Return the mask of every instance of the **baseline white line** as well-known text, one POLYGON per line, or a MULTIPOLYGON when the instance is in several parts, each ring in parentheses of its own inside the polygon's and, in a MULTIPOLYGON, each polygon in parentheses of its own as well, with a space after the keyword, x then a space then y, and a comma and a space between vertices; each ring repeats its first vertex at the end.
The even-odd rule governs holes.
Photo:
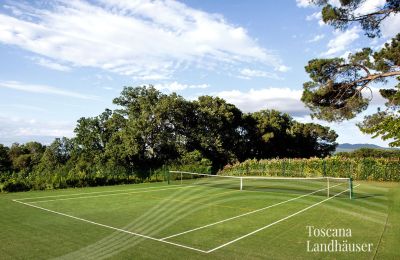
MULTIPOLYGON (((192 229, 179 233, 162 238, 160 239, 163 240, 178 236, 195 231, 202 229, 219 224, 228 221, 235 219, 262 211, 273 207, 299 199, 303 197, 308 196, 323 190, 325 190, 328 188, 324 188, 313 192, 302 195, 298 197, 292 198, 288 200, 284 201, 271 205, 252 211, 239 215, 222 220, 199 227, 192 229)), ((334 186, 329 187, 331 188, 342 184, 338 184, 334 186)))
MULTIPOLYGON (((322 203, 327 201, 347 191, 349 191, 349 189, 347 189, 333 196, 323 200, 319 202, 307 207, 288 216, 269 224, 265 226, 247 234, 219 246, 210 250, 206 251, 206 253, 210 253, 214 251, 224 247, 240 240, 254 234, 272 226, 290 218, 299 214, 322 203)), ((355 186, 353 187, 355 188, 361 185, 359 184, 355 186)))
MULTIPOLYGON (((28 203, 38 203, 45 202, 60 201, 71 200, 80 199, 93 198, 100 197, 113 196, 131 194, 143 193, 152 192, 156 192, 164 190, 181 189, 192 187, 194 186, 181 186, 179 187, 174 187, 162 189, 158 189, 154 190, 155 189, 142 191, 128 192, 123 193, 107 194, 97 195, 89 196, 85 196, 69 198, 55 199, 51 200, 47 200, 31 201, 28 203)), ((13 200, 15 201, 19 201, 18 198, 17 200, 13 200)))
MULTIPOLYGON (((123 191, 130 191, 137 190, 135 191, 154 189, 163 188, 163 186, 159 186, 161 187, 153 187, 141 188, 127 189, 115 190, 107 191, 89 192, 80 193, 66 194, 58 195, 46 196, 36 197, 32 197, 17 199, 15 200, 23 201, 21 200, 36 199, 47 198, 62 197, 71 196, 82 195, 86 195, 102 193, 107 193, 123 191)), ((173 184, 175 185, 168 185, 171 186, 180 186, 177 184, 173 184)))
POLYGON ((133 232, 118 228, 99 223, 85 219, 77 217, 63 213, 55 211, 27 203, 16 200, 12 200, 15 202, 20 203, 24 205, 32 207, 49 212, 63 216, 78 220, 95 225, 110 229, 140 237, 160 242, 192 250, 204 253, 208 253, 204 250, 172 242, 167 241, 163 241, 159 239, 145 235, 133 232))

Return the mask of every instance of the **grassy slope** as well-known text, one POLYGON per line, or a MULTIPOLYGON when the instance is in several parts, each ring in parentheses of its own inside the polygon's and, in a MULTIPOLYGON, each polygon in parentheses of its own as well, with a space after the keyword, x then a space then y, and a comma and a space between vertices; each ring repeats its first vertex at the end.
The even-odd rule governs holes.
MULTIPOLYGON (((120 259, 124 258, 167 259, 205 259, 210 257, 222 259, 255 259, 264 258, 285 259, 289 258, 298 259, 322 258, 341 259, 373 259, 375 254, 377 259, 399 259, 400 223, 400 185, 396 183, 369 183, 363 182, 357 191, 357 197, 353 201, 343 198, 335 198, 292 218, 207 255, 161 243, 124 234, 86 223, 25 206, 11 201, 13 199, 28 197, 71 194, 81 192, 113 191, 121 189, 142 188, 157 186, 163 184, 147 184, 40 192, 31 192, 0 195, 0 259, 45 259, 63 256, 67 258, 88 258, 99 259, 105 257, 120 259), (379 246, 375 252, 346 254, 340 253, 307 253, 305 244, 308 239, 318 242, 328 242, 328 238, 307 238, 306 225, 312 225, 317 227, 352 228, 353 236, 349 240, 355 242, 371 242, 379 246), (70 252, 79 252, 78 256, 70 252)), ((140 231, 145 234, 151 233, 156 237, 161 237, 232 216, 286 199, 290 196, 276 198, 250 194, 246 199, 241 194, 233 193, 222 194, 225 190, 210 191, 205 192, 175 193, 169 190, 123 197, 115 196, 58 202, 47 202, 39 205, 84 218, 119 227, 124 227, 133 219, 137 220, 151 208, 160 208, 159 214, 146 217, 142 223, 153 223, 147 227, 143 224, 129 227, 132 231, 140 231), (173 197, 168 198, 169 204, 164 200, 173 193, 173 197), (187 212, 191 213, 179 220, 187 212), (216 200, 217 195, 222 198, 216 200)), ((306 200, 238 220, 171 239, 170 241, 177 242, 205 249, 209 249, 240 236, 299 210, 319 200, 312 198, 306 200)))

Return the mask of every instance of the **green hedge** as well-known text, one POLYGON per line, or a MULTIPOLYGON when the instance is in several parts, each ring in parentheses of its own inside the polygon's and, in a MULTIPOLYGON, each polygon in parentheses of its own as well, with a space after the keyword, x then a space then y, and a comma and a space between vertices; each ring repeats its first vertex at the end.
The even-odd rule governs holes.
POLYGON ((219 173, 223 175, 246 175, 269 176, 306 177, 320 176, 341 177, 351 177, 355 180, 397 181, 400 181, 400 159, 370 158, 353 158, 331 157, 323 159, 316 158, 304 159, 289 159, 247 160, 243 162, 225 166, 219 173))

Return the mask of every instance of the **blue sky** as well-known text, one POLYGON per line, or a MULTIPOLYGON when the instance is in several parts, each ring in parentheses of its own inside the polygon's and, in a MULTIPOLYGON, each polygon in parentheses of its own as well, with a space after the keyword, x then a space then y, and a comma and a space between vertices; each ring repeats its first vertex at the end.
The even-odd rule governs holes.
MULTIPOLYGON (((58 1, 0 1, 0 143, 7 144, 35 140, 47 143, 60 136, 72 137, 75 124, 78 118, 98 115, 106 108, 113 108, 112 99, 118 95, 124 86, 134 86, 152 84, 165 93, 175 92, 189 99, 194 99, 200 95, 220 96, 246 112, 273 108, 288 113, 301 122, 311 122, 308 111, 300 101, 303 83, 309 79, 303 68, 311 58, 344 56, 349 52, 368 46, 378 49, 394 35, 400 27, 399 15, 391 17, 382 25, 383 38, 373 40, 366 38, 358 25, 351 26, 345 31, 336 31, 322 22, 319 13, 320 9, 303 0, 265 1, 219 0, 161 1, 138 0, 58 1)), ((362 134, 355 125, 364 115, 375 111, 384 101, 373 86, 374 98, 369 109, 354 120, 338 123, 317 122, 331 127, 337 131, 339 143, 373 143, 387 147, 387 142, 362 134)), ((379 0, 366 0, 359 12, 363 13, 378 8, 385 1, 379 0)))

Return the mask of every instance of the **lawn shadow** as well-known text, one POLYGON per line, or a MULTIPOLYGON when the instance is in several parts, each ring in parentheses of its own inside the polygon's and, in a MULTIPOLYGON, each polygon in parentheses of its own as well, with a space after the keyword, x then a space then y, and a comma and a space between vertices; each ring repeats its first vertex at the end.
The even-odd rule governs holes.
POLYGON ((382 194, 354 194, 353 197, 353 199, 364 199, 378 197, 384 197, 384 195, 382 194))

